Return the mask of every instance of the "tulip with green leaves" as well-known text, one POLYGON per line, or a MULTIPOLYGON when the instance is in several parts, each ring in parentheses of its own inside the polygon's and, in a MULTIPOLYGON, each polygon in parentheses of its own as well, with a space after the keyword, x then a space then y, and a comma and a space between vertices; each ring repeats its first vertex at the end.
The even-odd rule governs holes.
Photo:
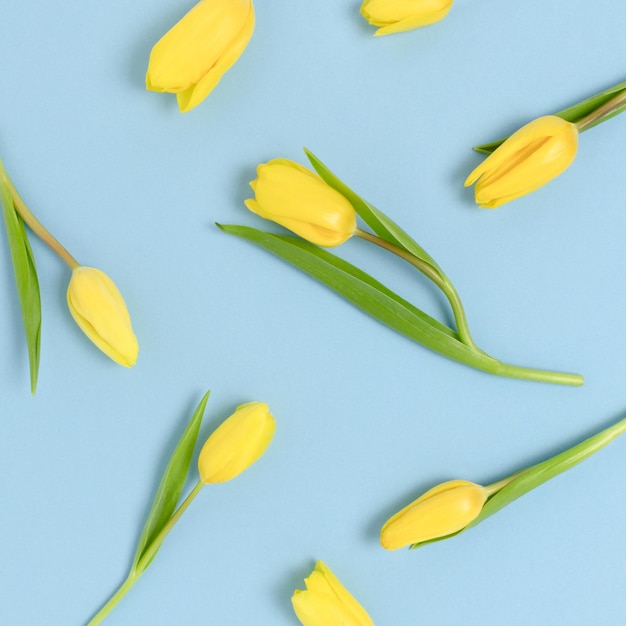
POLYGON ((374 626, 374 623, 366 611, 345 587, 325 563, 318 561, 312 573, 305 580, 306 590, 296 590, 292 597, 292 605, 299 620, 303 626, 374 626))
POLYGON ((244 51, 254 31, 255 15, 252 0, 201 0, 155 44, 151 52, 146 77, 146 88, 151 91, 175 93, 180 111, 184 113, 190 111, 206 98, 217 85, 223 76, 235 63, 244 51))
POLYGON ((361 6, 360 12, 367 21, 372 25, 379 27, 374 36, 378 36, 402 32, 423 27, 440 21, 446 17, 452 6, 454 0, 364 0, 361 6))
POLYGON ((582 385, 583 379, 581 375, 546 371, 510 365, 495 359, 477 346, 471 335, 463 306, 457 290, 439 265, 424 249, 393 221, 355 193, 310 152, 306 151, 315 173, 287 159, 275 159, 258 167, 256 179, 250 183, 256 197, 246 201, 246 207, 260 216, 284 226, 302 238, 273 234, 243 226, 218 225, 223 231, 248 240, 273 253, 317 279, 372 316, 402 334, 432 350, 466 365, 500 376, 570 385, 582 385), (346 242, 354 236, 382 248, 407 262, 436 285, 448 300, 454 317, 456 328, 450 328, 425 313, 355 266, 319 247, 335 247, 346 242), (357 224, 357 215, 369 228, 357 224))
POLYGON ((540 117, 528 123, 505 139, 475 147, 476 151, 488 154, 487 158, 472 171, 465 181, 465 186, 475 185, 474 193, 476 202, 480 207, 495 208, 537 190, 564 172, 573 162, 577 154, 579 134, 613 117, 626 109, 626 83, 621 83, 553 115, 540 117))
POLYGON ((67 291, 67 302, 71 315, 88 338, 111 359, 127 368, 135 364, 139 349, 126 305, 117 287, 105 273, 97 269, 81 265, 41 223, 28 207, 0 162, 0 198, 8 236, 29 354, 31 382, 31 393, 35 393, 37 383, 40 355, 41 309, 40 290, 34 256, 29 243, 26 226, 51 248, 67 265, 72 272, 67 291))
POLYGON ((258 460, 265 452, 272 440, 277 424, 267 405, 261 402, 252 402, 239 406, 209 437, 201 450, 198 461, 199 480, 184 500, 178 505, 190 468, 191 460, 209 395, 208 391, 198 405, 167 465, 142 532, 128 576, 113 595, 89 622, 88 626, 95 626, 103 621, 139 579, 153 561, 167 535, 205 485, 222 483, 232 480, 258 460))
POLYGON ((395 514, 382 526, 379 543, 387 550, 395 550, 407 546, 416 547, 455 536, 475 526, 530 491, 588 458, 626 431, 626 417, 620 421, 567 450, 547 460, 526 468, 492 484, 484 486, 464 480, 452 480, 434 487, 395 514))

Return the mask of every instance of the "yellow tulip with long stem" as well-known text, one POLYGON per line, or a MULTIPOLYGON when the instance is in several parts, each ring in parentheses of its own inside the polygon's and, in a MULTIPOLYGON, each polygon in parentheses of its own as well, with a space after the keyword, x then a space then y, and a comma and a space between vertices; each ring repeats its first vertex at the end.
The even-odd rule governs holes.
POLYGON ((393 550, 408 546, 415 548, 432 542, 450 538, 480 523, 512 502, 554 477, 568 470, 597 452, 621 435, 626 431, 626 417, 618 422, 559 454, 542 462, 516 472, 494 483, 484 486, 465 480, 453 480, 437 485, 389 518, 381 528, 380 542, 384 549, 393 550))
POLYGON ((89 622, 87 626, 97 626, 105 619, 140 578, 153 561, 168 534, 203 488, 207 485, 227 482, 241 474, 262 456, 272 441, 276 427, 276 422, 266 403, 252 402, 239 406, 208 438, 203 446, 198 459, 198 481, 186 497, 178 504, 188 475, 191 459, 209 396, 208 391, 201 400, 168 463, 140 538, 130 570, 125 580, 89 622))
POLYGON ((284 259, 319 280, 367 313, 416 342, 457 361, 496 375, 568 385, 581 385, 584 379, 580 375, 539 370, 506 364, 492 357, 478 347, 471 335, 462 302, 456 289, 443 270, 425 250, 392 220, 355 193, 310 152, 306 151, 315 173, 288 159, 276 159, 258 166, 256 179, 250 183, 255 197, 245 201, 246 207, 260 216, 284 226, 305 240, 265 232, 244 226, 218 225, 225 232, 247 239, 284 259), (442 324, 405 300, 372 277, 348 262, 317 247, 335 247, 346 242, 355 235, 394 254, 409 263, 436 285, 447 298, 454 316, 455 329, 442 324), (369 226, 369 230, 357 224, 357 215, 369 226))

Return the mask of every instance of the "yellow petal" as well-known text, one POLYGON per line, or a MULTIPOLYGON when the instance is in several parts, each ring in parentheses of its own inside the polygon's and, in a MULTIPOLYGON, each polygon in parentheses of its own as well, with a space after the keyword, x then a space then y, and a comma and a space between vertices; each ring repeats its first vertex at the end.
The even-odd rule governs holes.
POLYGON ((330 569, 322 561, 318 561, 311 575, 305 579, 306 591, 296 590, 292 598, 292 604, 298 618, 304 626, 374 626, 373 622, 365 610, 348 591, 330 569))
POLYGON ((267 219, 273 220, 315 244, 330 247, 338 245, 350 237, 356 229, 356 217, 354 209, 347 199, 328 185, 316 174, 296 163, 282 159, 277 159, 257 167, 258 178, 254 181, 255 201, 246 204, 250 210, 267 219))
POLYGON ((224 74, 234 65, 244 51, 253 34, 255 23, 255 13, 251 3, 250 11, 242 29, 238 35, 201 80, 197 84, 193 85, 183 92, 177 93, 177 100, 179 108, 182 113, 188 112, 196 106, 207 97, 219 82, 224 74))
POLYGON ((359 626, 360 624, 347 609, 347 608, 338 603, 330 596, 323 594, 307 591, 302 592, 296 592, 292 598, 292 605, 299 620, 304 626, 359 626))
POLYGON ((361 13, 368 20, 370 24, 381 27, 374 35, 378 36, 407 31, 429 25, 439 21, 446 17, 452 6, 452 0, 366 0, 361 7, 361 13))
POLYGON ((449 535, 463 529, 479 515, 487 497, 487 491, 481 486, 464 480, 456 480, 443 483, 428 491, 415 501, 391 517, 383 526, 381 530, 380 542, 385 549, 394 550, 410 545, 449 535))
POLYGON ((132 328, 130 317, 124 301, 119 291, 111 279, 103 272, 94 268, 79 266, 73 270, 67 293, 68 307, 72 316, 80 328, 97 347, 114 361, 124 366, 129 367, 135 364, 138 353, 138 344, 132 328))
POLYGON ((535 120, 518 130, 481 163, 468 177, 465 183, 466 186, 476 183, 475 194, 476 202, 482 206, 493 208, 538 189, 567 169, 576 157, 578 141, 578 131, 574 125, 556 116, 545 116, 535 120))
POLYGON ((320 560, 316 564, 314 572, 305 583, 308 589, 324 591, 322 590, 329 589, 342 604, 348 608, 359 624, 373 624, 372 620, 362 606, 346 588, 328 566, 320 560), (321 583, 317 578, 322 578, 325 583, 321 583), (318 575, 318 577, 311 581, 314 575, 318 575))
POLYGON ((235 412, 218 427, 207 440, 200 453, 198 461, 198 467, 201 480, 206 483, 217 483, 229 481, 240 474, 262 456, 272 440, 276 426, 275 420, 269 411, 267 404, 259 402, 253 402, 238 407, 235 412))

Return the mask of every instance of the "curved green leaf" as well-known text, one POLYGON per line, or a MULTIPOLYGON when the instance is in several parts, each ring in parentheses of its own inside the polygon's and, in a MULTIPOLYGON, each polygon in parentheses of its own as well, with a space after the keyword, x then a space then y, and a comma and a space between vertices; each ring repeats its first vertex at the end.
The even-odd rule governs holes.
POLYGON ((433 267, 441 274, 441 270, 435 261, 414 239, 392 220, 358 195, 335 175, 327 166, 308 149, 304 148, 307 157, 318 174, 327 184, 347 198, 363 221, 380 237, 396 245, 419 258, 433 267))
MULTIPOLYGON (((188 473, 191 460, 197 439, 204 412, 210 393, 207 391, 195 411, 168 463, 158 488, 140 538, 133 561, 131 569, 131 574, 136 572, 141 559, 169 521, 176 508, 188 473)), ((150 564, 158 551, 158 549, 146 563, 141 563, 141 571, 145 570, 150 564)))
MULTIPOLYGON (((626 82, 625 81, 572 106, 553 114, 570 122, 575 123, 601 106, 614 96, 621 92, 626 91, 626 82)), ((478 152, 490 154, 509 137, 505 137, 496 141, 476 146, 473 149, 478 152)), ((625 104, 600 120, 586 127, 586 130, 623 112, 626 108, 625 104)))
POLYGON ((499 362, 484 353, 475 352, 460 341, 455 332, 397 295, 366 273, 344 260, 307 242, 294 237, 273 234, 242 226, 217 224, 219 228, 228 233, 246 239, 275 254, 318 280, 370 315, 398 332, 438 353, 468 365, 489 371, 499 362))
POLYGON ((216 224, 221 230, 245 239, 271 252, 312 276, 376 319, 400 333, 434 351, 466 365, 500 376, 578 386, 584 383, 581 375, 532 369, 506 364, 477 349, 473 349, 460 341, 457 334, 449 328, 409 303, 367 274, 348 262, 303 240, 290 236, 276 235, 244 226, 216 224))
POLYGON ((40 292, 35 262, 24 224, 14 207, 13 199, 5 180, 5 172, 0 161, 0 197, 11 255, 29 356, 31 391, 33 395, 36 390, 40 358, 41 310, 40 292))

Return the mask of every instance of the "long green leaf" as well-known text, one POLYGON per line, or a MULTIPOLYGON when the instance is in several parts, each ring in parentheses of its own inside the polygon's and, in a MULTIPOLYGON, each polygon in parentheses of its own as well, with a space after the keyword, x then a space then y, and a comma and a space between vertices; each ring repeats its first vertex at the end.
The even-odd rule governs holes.
POLYGON ((357 194, 337 177, 323 162, 305 147, 305 152, 312 165, 321 178, 330 186, 347 198, 363 221, 381 238, 402 248, 430 265, 442 274, 441 270, 433 258, 409 235, 396 223, 357 194))
POLYGON ((410 546, 414 548, 421 547, 425 545, 450 538, 468 530, 499 511, 506 506, 549 480, 570 469, 595 453, 626 431, 626 417, 619 422, 561 453, 553 457, 519 472, 510 477, 510 482, 502 481, 506 484, 488 499, 478 517, 464 528, 454 533, 410 546))
POLYGON ((24 224, 22 220, 15 210, 12 197, 4 178, 4 170, 0 161, 0 197, 11 255, 29 356, 31 394, 35 394, 37 383, 40 358, 41 312, 40 292, 34 256, 29 242, 24 224))
MULTIPOLYGON (((570 122, 575 123, 601 106, 618 93, 626 90, 626 82, 623 82, 574 105, 558 112, 553 114, 570 122)), ((505 137, 496 141, 476 146, 473 149, 478 152, 490 154, 509 137, 505 137)), ((625 104, 595 123, 588 126, 586 130, 626 110, 626 104, 625 104)))
POLYGON ((275 254, 318 280, 370 315, 404 335, 441 354, 470 365, 477 366, 495 360, 483 354, 478 355, 459 340, 455 332, 409 303, 367 274, 348 262, 305 241, 289 236, 277 235, 242 226, 218 224, 219 228, 228 233, 246 239, 275 254))
MULTIPOLYGON (((139 541, 131 569, 131 573, 135 572, 142 557, 170 519, 180 498, 188 472, 203 416, 210 392, 206 392, 195 411, 168 463, 158 488, 139 541)), ((158 551, 157 550, 149 561, 141 564, 142 571, 146 569, 158 551)))
POLYGON ((289 236, 277 235, 243 226, 216 224, 225 232, 246 239, 276 255, 315 278, 376 319, 407 337, 442 355, 474 368, 500 376, 578 386, 583 384, 583 378, 579 375, 525 368, 504 363, 477 349, 473 349, 460 341, 457 334, 449 328, 409 303, 364 272, 346 261, 301 239, 289 236))

